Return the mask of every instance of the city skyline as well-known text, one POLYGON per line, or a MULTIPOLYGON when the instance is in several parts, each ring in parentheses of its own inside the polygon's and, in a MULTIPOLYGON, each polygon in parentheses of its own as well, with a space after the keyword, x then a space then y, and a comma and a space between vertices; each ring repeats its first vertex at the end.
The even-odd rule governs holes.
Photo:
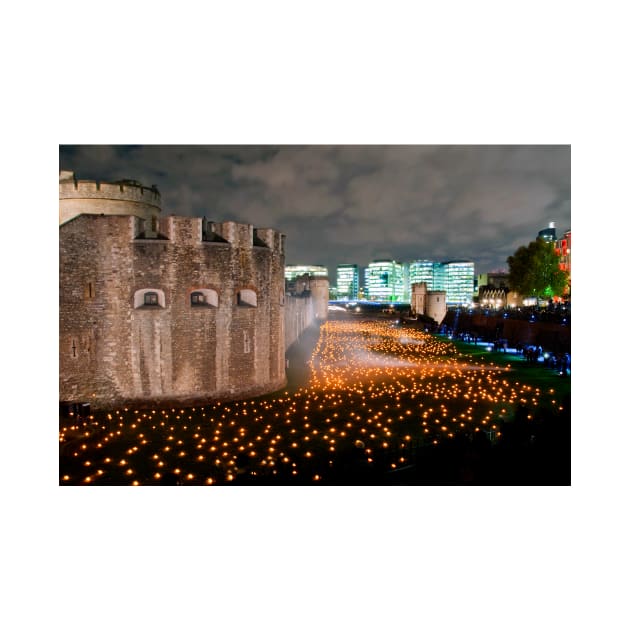
POLYGON ((287 234, 286 265, 320 264, 334 270, 338 264, 353 263, 365 268, 371 260, 471 259, 480 272, 507 268, 506 258, 519 247, 535 239, 538 232, 554 220, 559 234, 570 227, 570 145, 340 145, 286 146, 142 145, 60 145, 60 170, 72 170, 78 179, 114 180, 134 178, 148 186, 157 185, 162 197, 163 215, 204 216, 217 221, 234 220, 277 229, 287 234))

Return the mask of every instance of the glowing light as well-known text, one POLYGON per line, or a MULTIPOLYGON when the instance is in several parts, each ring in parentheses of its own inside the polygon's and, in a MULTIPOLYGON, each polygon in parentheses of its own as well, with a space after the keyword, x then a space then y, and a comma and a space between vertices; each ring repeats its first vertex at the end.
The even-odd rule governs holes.
MULTIPOLYGON (((450 350, 452 346, 420 331, 407 330, 403 341, 400 329, 392 329, 379 322, 328 322, 322 325, 320 339, 310 362, 311 380, 308 387, 271 399, 212 405, 196 410, 181 410, 177 423, 169 421, 169 413, 164 410, 132 415, 133 424, 119 411, 108 415, 121 424, 105 438, 86 437, 76 448, 75 457, 84 456, 87 448, 106 448, 120 467, 107 468, 108 481, 116 482, 116 475, 128 477, 127 460, 116 457, 116 451, 142 461, 142 444, 153 443, 155 452, 144 456, 161 470, 175 462, 160 460, 160 452, 166 457, 173 447, 183 475, 193 474, 186 464, 195 463, 195 473, 206 479, 201 463, 207 461, 204 454, 213 453, 214 463, 222 470, 219 480, 236 479, 242 475, 270 475, 276 462, 284 462, 298 474, 300 457, 314 461, 327 455, 331 465, 348 446, 363 449, 371 456, 372 449, 364 449, 367 442, 377 454, 384 449, 410 449, 412 439, 421 432, 428 437, 427 443, 437 444, 436 434, 453 437, 460 433, 467 434, 487 425, 498 427, 495 420, 500 407, 501 419, 509 418, 514 405, 519 403, 533 407, 543 403, 541 389, 512 383, 502 378, 503 369, 484 363, 468 363, 450 350), (156 418, 150 429, 145 423, 144 433, 131 432, 131 427, 139 429, 142 418, 156 418), (240 453, 251 458, 246 465, 235 464, 240 453), (299 447, 307 442, 310 448, 305 452, 299 447), (181 418, 191 421, 181 425, 181 418), (291 463, 286 451, 291 451, 291 463)), ((67 427, 60 431, 60 442, 68 442, 74 431, 84 436, 86 424, 78 420, 73 430, 67 427)), ((76 465, 90 467, 93 462, 79 458, 76 465)), ((162 478, 160 473, 152 472, 154 480, 162 478)), ((312 470, 305 478, 315 481, 312 470)), ((102 459, 108 465, 112 457, 102 459)), ((555 409, 561 410, 554 397, 555 409)))

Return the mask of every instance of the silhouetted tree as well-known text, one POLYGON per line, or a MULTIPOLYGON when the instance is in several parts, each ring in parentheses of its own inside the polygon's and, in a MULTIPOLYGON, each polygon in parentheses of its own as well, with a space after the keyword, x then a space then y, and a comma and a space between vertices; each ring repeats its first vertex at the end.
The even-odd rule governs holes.
POLYGON ((533 296, 541 298, 549 298, 562 295, 567 284, 568 278, 567 272, 561 270, 559 266, 559 256, 556 252, 553 244, 537 238, 526 246, 519 247, 513 255, 506 258, 509 266, 509 287, 523 296, 533 296))

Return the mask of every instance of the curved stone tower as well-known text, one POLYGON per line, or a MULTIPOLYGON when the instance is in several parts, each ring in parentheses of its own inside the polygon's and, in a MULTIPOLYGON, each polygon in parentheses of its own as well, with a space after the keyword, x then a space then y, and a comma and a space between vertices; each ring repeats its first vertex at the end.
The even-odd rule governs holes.
POLYGON ((327 277, 322 277, 312 276, 309 278, 310 290, 313 300, 315 312, 315 318, 320 321, 325 321, 328 316, 329 284, 329 281, 327 277))
POLYGON ((81 214, 114 215, 132 215, 144 220, 146 229, 155 231, 156 223, 161 211, 161 199, 159 191, 154 187, 146 187, 134 180, 123 180, 116 182, 105 183, 88 180, 76 180, 72 171, 61 171, 59 178, 59 221, 60 225, 81 214))

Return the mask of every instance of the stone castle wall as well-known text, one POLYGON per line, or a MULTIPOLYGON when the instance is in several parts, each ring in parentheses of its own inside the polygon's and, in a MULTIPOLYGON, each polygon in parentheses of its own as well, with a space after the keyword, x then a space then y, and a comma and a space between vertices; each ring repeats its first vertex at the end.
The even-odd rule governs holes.
POLYGON ((327 277, 319 277, 313 276, 309 279, 310 290, 313 300, 314 315, 316 320, 323 321, 327 319, 328 313, 329 281, 327 277))
POLYGON ((285 347, 287 349, 298 340, 304 330, 316 322, 316 311, 313 299, 311 295, 302 297, 286 296, 284 311, 285 331, 285 347))
POLYGON ((551 322, 532 322, 525 320, 509 318, 504 318, 500 315, 486 315, 482 313, 472 313, 462 312, 458 314, 457 320, 455 311, 449 311, 444 321, 447 326, 452 327, 458 326, 456 331, 465 331, 477 333, 483 340, 490 341, 499 338, 507 339, 509 345, 513 347, 518 343, 524 344, 539 345, 551 351, 571 352, 571 327, 551 322))
POLYGON ((426 315, 440 324, 446 315, 447 311, 446 298, 446 291, 428 291, 426 282, 412 284, 411 309, 413 313, 426 315))
POLYGON ((89 401, 96 407, 111 406, 130 401, 188 400, 256 394, 276 390, 285 384, 284 235, 270 229, 255 230, 251 225, 228 222, 211 224, 211 230, 222 238, 215 241, 203 240, 205 222, 201 219, 169 216, 158 220, 159 239, 136 238, 143 232, 144 221, 137 216, 82 214, 60 225, 60 400, 89 401), (157 305, 144 305, 144 292, 155 293, 157 305), (205 303, 192 305, 191 293, 205 295, 205 303))
POLYGON ((439 324, 442 322, 447 312, 446 295, 446 291, 430 291, 427 293, 426 304, 426 315, 430 317, 439 324))
POLYGON ((287 349, 300 338, 303 331, 310 326, 317 325, 326 320, 328 316, 329 282, 328 278, 305 275, 288 284, 288 292, 285 303, 285 343, 287 349))

